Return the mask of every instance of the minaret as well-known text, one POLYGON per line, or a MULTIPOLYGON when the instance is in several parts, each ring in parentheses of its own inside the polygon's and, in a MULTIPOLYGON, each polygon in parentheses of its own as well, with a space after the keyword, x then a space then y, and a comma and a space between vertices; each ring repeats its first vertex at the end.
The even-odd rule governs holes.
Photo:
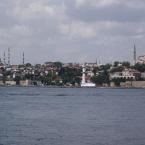
POLYGON ((23 66, 25 63, 25 55, 23 51, 23 66))
POLYGON ((8 66, 10 66, 10 48, 8 48, 8 66))
POLYGON ((134 66, 136 63, 136 47, 134 43, 134 66))
POLYGON ((3 61, 4 65, 6 65, 6 59, 5 50, 4 52, 3 61))
POLYGON ((85 84, 86 83, 85 78, 85 65, 83 63, 82 69, 83 67, 83 70, 82 74, 83 72, 82 77, 82 84, 85 84))
POLYGON ((98 59, 96 57, 96 65, 98 65, 98 59))

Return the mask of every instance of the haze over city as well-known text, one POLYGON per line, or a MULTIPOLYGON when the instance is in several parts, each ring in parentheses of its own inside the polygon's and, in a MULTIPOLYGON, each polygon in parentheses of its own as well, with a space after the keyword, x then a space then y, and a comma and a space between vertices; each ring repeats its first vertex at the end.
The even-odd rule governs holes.
POLYGON ((145 1, 143 0, 79 0, 6 0, 1 0, 0 9, 0 56, 2 59, 4 51, 7 53, 8 46, 11 50, 11 63, 22 63, 22 53, 25 52, 26 61, 33 63, 41 63, 47 61, 77 62, 95 62, 97 57, 102 63, 111 62, 115 60, 127 60, 132 61, 133 57, 133 47, 135 42, 137 50, 137 55, 145 54, 145 43, 144 39, 145 35, 145 1))

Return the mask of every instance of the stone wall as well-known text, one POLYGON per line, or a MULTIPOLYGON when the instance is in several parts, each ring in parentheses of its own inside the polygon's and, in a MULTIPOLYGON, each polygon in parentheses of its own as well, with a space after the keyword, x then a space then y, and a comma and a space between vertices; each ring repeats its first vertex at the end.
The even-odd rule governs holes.
POLYGON ((130 87, 141 88, 145 88, 145 81, 126 81, 128 82, 121 83, 120 86, 123 87, 130 87))
POLYGON ((20 82, 20 86, 28 86, 32 84, 33 83, 29 80, 23 80, 21 81, 20 82))

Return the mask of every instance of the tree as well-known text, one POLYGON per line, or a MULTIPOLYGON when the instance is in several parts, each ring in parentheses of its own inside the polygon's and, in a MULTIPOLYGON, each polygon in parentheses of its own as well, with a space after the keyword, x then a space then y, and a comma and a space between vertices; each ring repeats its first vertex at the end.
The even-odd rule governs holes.
POLYGON ((124 78, 114 78, 112 81, 114 82, 116 86, 120 86, 121 81, 122 82, 125 82, 127 80, 124 78))
POLYGON ((124 61, 123 63, 122 61, 122 66, 127 67, 125 68, 130 68, 130 62, 124 61))
POLYGON ((112 68, 110 71, 110 73, 118 72, 122 72, 124 69, 124 67, 123 66, 119 66, 119 67, 112 68))
POLYGON ((119 61, 115 61, 114 63, 114 67, 117 67, 118 66, 120 62, 119 61))
POLYGON ((20 78, 20 76, 16 76, 14 80, 16 83, 16 85, 20 85, 21 76, 20 78))
POLYGON ((101 65, 100 68, 102 70, 109 70, 110 69, 112 65, 108 63, 109 64, 101 65))
POLYGON ((145 64, 141 64, 137 63, 138 64, 135 64, 134 68, 137 70, 141 72, 145 72, 145 64))
POLYGON ((26 67, 31 67, 33 65, 30 63, 26 63, 26 67))
POLYGON ((62 63, 60 62, 54 62, 54 66, 58 68, 61 68, 62 67, 62 63))
POLYGON ((33 80, 34 76, 33 74, 25 74, 23 78, 24 80, 28 79, 29 80, 33 80))
POLYGON ((59 74, 59 75, 62 80, 63 84, 65 84, 69 83, 73 84, 78 83, 79 85, 81 80, 80 77, 82 74, 81 73, 81 69, 73 68, 64 67, 60 69, 59 74))
POLYGON ((91 78, 92 82, 98 85, 102 85, 103 83, 103 79, 101 75, 97 75, 99 76, 94 76, 91 78))
POLYGON ((94 75, 95 74, 99 71, 99 67, 94 67, 93 70, 94 75))
POLYGON ((2 79, 4 84, 5 84, 7 76, 6 75, 6 71, 4 70, 2 74, 3 74, 3 75, 2 79))
POLYGON ((91 79, 94 83, 98 85, 102 85, 104 83, 109 84, 110 83, 109 74, 107 70, 105 70, 102 72, 97 76, 93 76, 91 79))

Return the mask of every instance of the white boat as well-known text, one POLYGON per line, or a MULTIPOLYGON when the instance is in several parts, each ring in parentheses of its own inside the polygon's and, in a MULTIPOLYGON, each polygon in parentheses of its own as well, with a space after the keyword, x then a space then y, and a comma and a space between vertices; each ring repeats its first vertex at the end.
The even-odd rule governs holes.
POLYGON ((85 78, 85 74, 86 68, 85 70, 85 65, 83 65, 82 68, 83 68, 82 77, 81 87, 95 87, 96 85, 94 83, 90 82, 86 82, 85 78))
POLYGON ((81 83, 81 87, 94 87, 97 86, 93 83, 81 83))

